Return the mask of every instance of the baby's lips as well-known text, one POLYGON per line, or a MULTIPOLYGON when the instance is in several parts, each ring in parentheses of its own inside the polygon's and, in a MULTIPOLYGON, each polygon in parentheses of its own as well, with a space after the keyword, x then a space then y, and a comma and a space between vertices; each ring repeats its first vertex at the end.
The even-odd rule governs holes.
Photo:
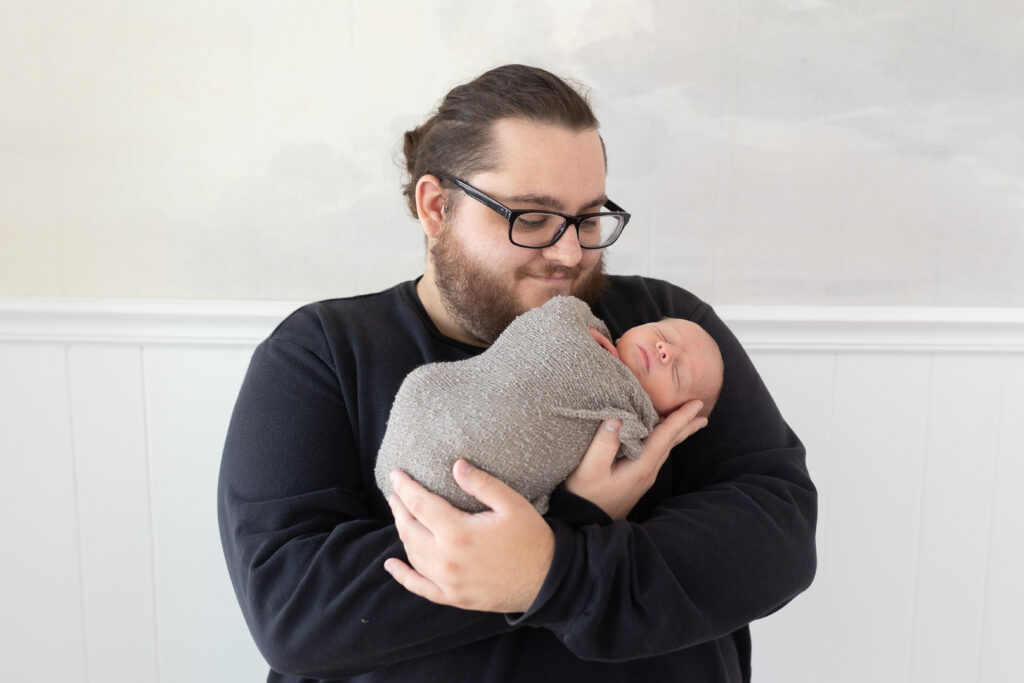
POLYGON ((637 346, 641 354, 641 355, 645 370, 649 374, 650 372, 650 358, 645 349, 642 346, 638 345, 637 346))

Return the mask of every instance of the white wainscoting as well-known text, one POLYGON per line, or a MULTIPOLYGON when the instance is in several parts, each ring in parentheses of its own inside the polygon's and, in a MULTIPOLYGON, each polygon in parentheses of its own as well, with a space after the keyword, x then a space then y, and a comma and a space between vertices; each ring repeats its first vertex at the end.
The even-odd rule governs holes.
MULTIPOLYGON (((216 526, 215 486, 226 423, 252 349, 294 305, 290 303, 0 299, 0 517, 5 559, 0 565, 0 655, 8 680, 140 683, 189 683, 264 680, 266 668, 250 640, 225 572, 216 526)), ((754 680, 758 683, 1002 683, 1018 676, 1017 654, 1024 640, 1024 498, 1013 491, 1024 478, 1024 310, 721 308, 721 313, 746 345, 787 418, 807 444, 810 469, 820 490, 819 571, 815 585, 782 611, 754 625, 754 680)))

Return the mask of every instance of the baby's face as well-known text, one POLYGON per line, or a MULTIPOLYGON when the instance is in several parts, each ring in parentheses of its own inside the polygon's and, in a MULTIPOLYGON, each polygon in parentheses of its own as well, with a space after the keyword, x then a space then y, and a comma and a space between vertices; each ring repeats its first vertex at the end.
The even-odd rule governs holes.
POLYGON ((661 321, 638 326, 627 330, 615 343, 620 359, 637 378, 650 397, 657 412, 663 417, 690 400, 701 399, 705 404, 704 414, 711 408, 710 403, 720 392, 722 375, 722 361, 716 343, 698 324, 678 319, 666 319, 661 321))

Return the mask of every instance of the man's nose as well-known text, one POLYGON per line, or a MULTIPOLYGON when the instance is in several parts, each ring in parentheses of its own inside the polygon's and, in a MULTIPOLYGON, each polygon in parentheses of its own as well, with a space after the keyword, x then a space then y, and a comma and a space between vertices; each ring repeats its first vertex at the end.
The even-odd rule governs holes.
POLYGON ((576 266, 580 261, 582 257, 582 249, 579 242, 577 230, 573 225, 569 225, 558 241, 542 250, 545 258, 551 261, 557 262, 564 266, 571 267, 576 266))

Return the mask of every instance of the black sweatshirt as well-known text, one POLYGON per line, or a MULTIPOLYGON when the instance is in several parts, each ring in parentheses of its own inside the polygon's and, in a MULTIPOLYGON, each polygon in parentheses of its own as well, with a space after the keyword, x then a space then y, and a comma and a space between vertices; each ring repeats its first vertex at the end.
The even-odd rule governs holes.
POLYGON ((676 448, 627 520, 612 522, 596 505, 557 488, 546 518, 556 535, 553 563, 538 598, 526 613, 502 615, 438 606, 408 592, 381 567, 388 557, 406 558, 389 509, 374 480, 374 462, 396 390, 408 372, 427 362, 466 359, 482 350, 444 337, 431 322, 410 281, 376 294, 313 303, 291 314, 255 351, 232 416, 222 461, 218 494, 220 530, 229 572, 244 615, 258 647, 272 668, 267 681, 351 680, 368 681, 640 681, 737 682, 750 680, 749 622, 777 610, 809 585, 815 572, 816 493, 805 466, 803 446, 782 418, 742 347, 709 306, 691 294, 660 280, 611 276, 611 286, 594 310, 615 336, 636 325, 672 316, 695 321, 715 337, 724 358, 724 387, 709 425, 676 448))

